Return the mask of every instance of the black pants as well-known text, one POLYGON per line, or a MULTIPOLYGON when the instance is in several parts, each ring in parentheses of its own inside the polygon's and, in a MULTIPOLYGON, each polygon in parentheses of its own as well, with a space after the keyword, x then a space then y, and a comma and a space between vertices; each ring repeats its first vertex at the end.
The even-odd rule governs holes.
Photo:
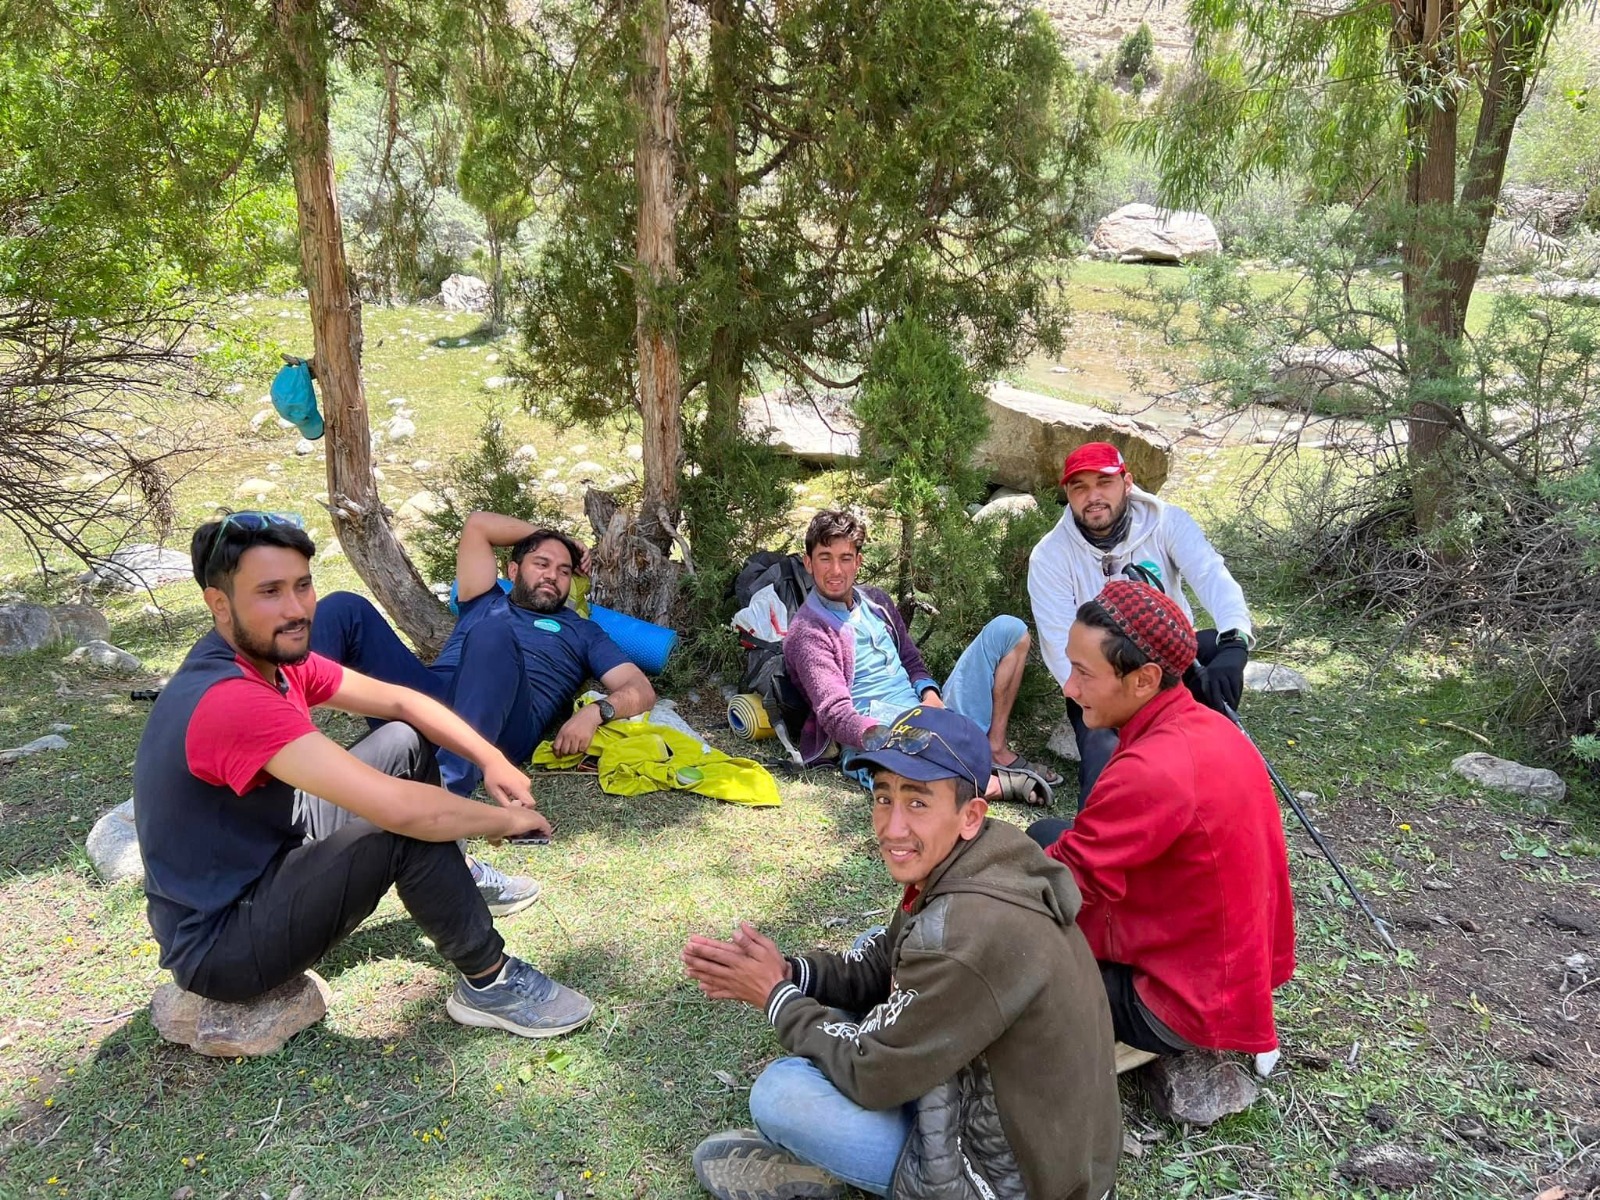
MULTIPOLYGON (((1100 960, 1099 966, 1111 1013, 1114 1035, 1117 1040, 1135 1048, 1159 1054, 1177 1054, 1192 1047, 1158 1024, 1139 1000, 1134 988, 1131 968, 1124 964, 1100 960)), ((1053 844, 1073 825, 1072 819, 1046 818, 1030 824, 1027 835, 1044 849, 1053 844)))
MULTIPOLYGON (((1081 813, 1091 789, 1117 747, 1118 735, 1116 729, 1090 729, 1084 724, 1082 709, 1069 698, 1066 702, 1066 711, 1073 728, 1079 752, 1079 789, 1077 807, 1081 813)), ((1218 635, 1216 629, 1197 630, 1198 653, 1196 662, 1203 668, 1215 655, 1218 635)), ((1200 673, 1191 669, 1183 680, 1200 703, 1207 703, 1200 690, 1200 673)))
MULTIPOLYGON (((443 956, 466 975, 481 975, 499 962, 504 946, 456 841, 426 842, 385 831, 324 799, 297 793, 308 841, 281 854, 227 914, 218 937, 190 981, 191 991, 220 1001, 241 1002, 257 997, 311 967, 369 916, 392 885, 406 909, 443 956)), ((437 783, 439 775, 432 746, 408 725, 391 721, 353 745, 350 752, 367 764, 393 777, 437 783)))

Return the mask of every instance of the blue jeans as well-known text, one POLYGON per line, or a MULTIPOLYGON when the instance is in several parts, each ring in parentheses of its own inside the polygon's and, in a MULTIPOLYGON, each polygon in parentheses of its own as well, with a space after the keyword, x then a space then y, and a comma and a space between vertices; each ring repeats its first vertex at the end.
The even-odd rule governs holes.
POLYGON ((866 1192, 887 1196, 892 1183, 894 1170, 913 1123, 913 1104, 882 1111, 866 1110, 844 1096, 809 1059, 792 1057, 776 1059, 753 1083, 749 1102, 752 1119, 764 1137, 789 1153, 866 1192))
MULTIPOLYGON (((335 592, 319 600, 312 624, 311 649, 364 675, 418 691, 444 703, 514 763, 528 761, 542 731, 529 727, 529 687, 521 656, 508 624, 498 621, 482 621, 465 635, 459 666, 455 671, 435 671, 423 663, 403 642, 370 601, 355 593, 335 592)), ((440 750, 438 757, 442 785, 455 794, 469 797, 482 778, 479 767, 451 751, 440 750)))
MULTIPOLYGON (((987 734, 993 721, 995 679, 1001 660, 1015 648, 1027 632, 1025 622, 1013 616, 1001 615, 990 620, 963 652, 945 683, 942 693, 946 707, 973 721, 987 734)), ((847 746, 841 753, 841 770, 868 790, 872 790, 872 774, 868 769, 852 767, 852 761, 859 752, 847 746)))

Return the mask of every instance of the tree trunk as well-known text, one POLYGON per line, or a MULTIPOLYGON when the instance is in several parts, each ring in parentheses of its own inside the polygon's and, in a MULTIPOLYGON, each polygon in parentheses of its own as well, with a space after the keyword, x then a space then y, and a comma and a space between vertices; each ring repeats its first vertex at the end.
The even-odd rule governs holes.
POLYGON ((669 52, 672 20, 670 0, 643 0, 641 11, 641 61, 634 77, 633 96, 637 121, 635 171, 639 205, 635 275, 637 356, 642 421, 643 504, 640 515, 642 531, 664 548, 669 538, 658 517, 663 510, 675 527, 679 514, 679 487, 682 458, 680 377, 674 290, 677 283, 675 220, 676 119, 669 78, 669 52))
POLYGON ((1447 397, 1454 377, 1465 309, 1458 309, 1447 270, 1451 245, 1460 235, 1455 219, 1457 125, 1460 115, 1458 93, 1447 84, 1457 16, 1456 0, 1407 0, 1398 6, 1395 33, 1401 77, 1407 87, 1406 126, 1410 154, 1406 179, 1407 218, 1403 250, 1403 301, 1409 364, 1408 460, 1413 472, 1413 511, 1418 528, 1426 533, 1449 519, 1455 443, 1452 412, 1447 397))
POLYGON ((740 177, 739 132, 742 118, 736 60, 744 0, 710 0, 708 137, 706 146, 708 258, 719 284, 715 322, 711 333, 706 382, 705 442, 712 454, 738 436, 746 354, 742 320, 743 265, 740 241, 740 177))
POLYGON ((274 15, 288 62, 284 86, 285 120, 296 193, 302 270, 309 294, 316 370, 327 437, 328 505, 342 550, 385 609, 424 655, 431 656, 443 645, 452 625, 449 615, 429 591, 395 537, 378 494, 371 461, 369 423, 360 367, 362 344, 360 302, 347 270, 330 143, 326 48, 318 0, 274 0, 274 15))

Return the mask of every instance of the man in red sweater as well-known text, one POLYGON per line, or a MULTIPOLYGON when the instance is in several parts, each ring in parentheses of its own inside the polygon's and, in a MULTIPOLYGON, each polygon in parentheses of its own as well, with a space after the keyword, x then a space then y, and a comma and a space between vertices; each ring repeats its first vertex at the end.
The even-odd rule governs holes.
POLYGON ((1070 867, 1084 898, 1077 921, 1100 965, 1119 1042, 1166 1055, 1198 1047, 1263 1054, 1277 1049, 1272 994, 1294 971, 1294 918, 1281 817, 1264 763, 1248 738, 1224 716, 1196 702, 1181 680, 1197 654, 1194 629, 1174 600, 1146 584, 1113 579, 1095 599, 1079 606, 1066 646, 1072 669, 1065 688, 1089 727, 1118 729, 1118 746, 1075 820, 1036 821, 1028 833, 1054 858, 1070 867))

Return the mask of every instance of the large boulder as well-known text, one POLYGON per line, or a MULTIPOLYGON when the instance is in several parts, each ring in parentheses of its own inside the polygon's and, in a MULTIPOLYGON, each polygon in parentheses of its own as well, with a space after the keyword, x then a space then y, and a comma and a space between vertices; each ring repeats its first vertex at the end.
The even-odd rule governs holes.
POLYGON ((136 544, 116 550, 102 563, 80 577, 80 581, 92 587, 103 587, 130 592, 147 590, 170 583, 193 580, 193 567, 188 553, 149 544, 136 544))
POLYGON ((1499 209, 1506 219, 1531 228, 1543 234, 1563 236, 1574 231, 1584 211, 1587 198, 1583 191, 1564 191, 1514 185, 1503 188, 1499 200, 1499 209))
POLYGON ((1148 204, 1135 203, 1123 206, 1102 219, 1093 230, 1092 245, 1103 254, 1122 262, 1182 263, 1198 257, 1222 252, 1222 245, 1212 220, 1202 213, 1179 210, 1162 210, 1148 204))
POLYGON ((975 464, 995 483, 1027 493, 1053 492, 1059 483, 1062 465, 1068 454, 1087 442, 1104 441, 1118 445, 1138 486, 1153 493, 1164 484, 1170 469, 1170 442, 1156 430, 1133 419, 998 383, 990 387, 987 408, 991 431, 977 452, 975 464))
POLYGON ((143 882, 144 868, 136 830, 132 797, 97 819, 87 839, 85 849, 91 865, 104 882, 111 885, 127 879, 143 882))
POLYGON ((76 604, 54 605, 50 610, 57 632, 57 640, 79 646, 94 641, 109 641, 111 633, 109 624, 105 616, 93 606, 76 604))
POLYGON ((1265 403, 1323 414, 1359 417, 1383 410, 1382 392, 1397 375, 1394 355, 1377 349, 1343 350, 1325 346, 1292 346, 1278 351, 1270 370, 1271 388, 1262 398, 1265 403))
POLYGON ((1017 516, 1038 510, 1038 500, 1033 494, 1001 486, 973 515, 973 521, 980 523, 995 521, 1008 521, 1017 516))
POLYGON ((309 970, 250 1002, 237 1004, 202 998, 171 983, 161 985, 151 999, 152 1022, 165 1040, 189 1046, 200 1054, 218 1057, 257 1056, 275 1053, 294 1035, 324 1017, 331 994, 324 979, 309 970))
POLYGON ((794 390, 780 389, 743 399, 742 404, 742 424, 750 435, 764 435, 763 440, 785 454, 818 466, 838 466, 854 460, 859 454, 858 427, 849 396, 841 393, 825 392, 810 395, 794 390))
POLYGON ((1600 280, 1555 280, 1543 284, 1539 290, 1539 295, 1545 298, 1583 305, 1600 305, 1600 280))
POLYGON ((1454 773, 1481 786, 1519 796, 1541 809, 1560 802, 1566 797, 1566 783, 1551 769, 1530 767, 1480 751, 1461 755, 1452 761, 1451 768, 1454 773))
POLYGON ((52 644, 58 640, 57 626, 50 611, 43 606, 27 603, 0 603, 0 656, 13 656, 32 652, 52 644))
POLYGON ((489 285, 478 277, 462 274, 452 274, 443 281, 439 297, 440 304, 448 310, 470 312, 486 312, 490 306, 491 296, 489 285))

